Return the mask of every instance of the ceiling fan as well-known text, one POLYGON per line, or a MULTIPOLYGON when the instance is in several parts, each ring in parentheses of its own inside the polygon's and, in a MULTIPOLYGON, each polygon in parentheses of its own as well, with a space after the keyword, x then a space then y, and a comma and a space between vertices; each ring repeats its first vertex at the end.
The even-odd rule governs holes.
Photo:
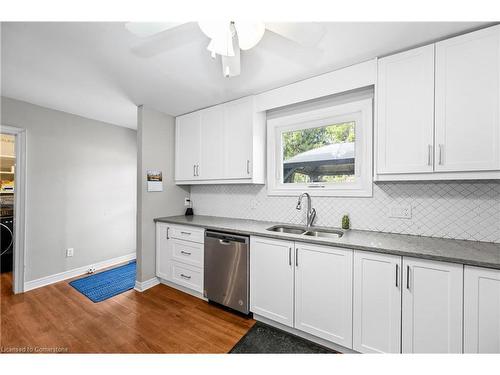
MULTIPOLYGON (((197 24, 202 33, 209 38, 207 49, 214 60, 218 54, 221 58, 223 76, 228 77, 234 77, 239 75, 241 71, 240 58, 240 51, 246 51, 256 46, 265 35, 273 34, 295 44, 299 47, 313 47, 320 41, 325 32, 324 25, 317 23, 267 23, 251 21, 215 21, 199 21, 197 24)), ((143 38, 151 37, 164 32, 182 28, 186 23, 179 23, 167 22, 163 23, 141 22, 130 22, 125 24, 126 29, 133 34, 143 38)))

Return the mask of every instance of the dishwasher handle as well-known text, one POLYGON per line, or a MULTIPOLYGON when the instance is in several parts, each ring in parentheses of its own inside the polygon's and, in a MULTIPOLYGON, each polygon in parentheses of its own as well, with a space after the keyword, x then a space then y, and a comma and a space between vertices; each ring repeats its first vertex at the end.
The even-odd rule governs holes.
POLYGON ((248 244, 249 240, 249 237, 227 233, 223 233, 210 231, 206 231, 204 236, 208 239, 214 239, 219 240, 219 243, 223 245, 228 245, 234 243, 239 243, 248 244))

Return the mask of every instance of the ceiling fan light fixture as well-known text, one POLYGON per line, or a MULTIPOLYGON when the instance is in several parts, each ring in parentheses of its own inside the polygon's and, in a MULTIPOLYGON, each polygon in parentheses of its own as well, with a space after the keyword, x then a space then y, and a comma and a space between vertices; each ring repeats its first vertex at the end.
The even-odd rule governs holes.
POLYGON ((257 45, 262 38, 265 32, 265 24, 262 22, 236 21, 234 24, 238 37, 239 47, 243 50, 247 50, 252 48, 257 45))
POLYGON ((207 48, 213 55, 215 53, 224 56, 234 56, 233 38, 235 34, 235 30, 233 25, 230 21, 225 22, 215 21, 200 21, 198 24, 203 33, 211 39, 207 48))

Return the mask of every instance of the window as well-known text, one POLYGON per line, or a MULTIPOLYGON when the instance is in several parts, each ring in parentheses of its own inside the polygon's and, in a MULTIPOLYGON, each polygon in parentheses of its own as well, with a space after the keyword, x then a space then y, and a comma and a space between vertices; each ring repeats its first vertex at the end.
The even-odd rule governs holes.
POLYGON ((268 194, 273 195, 294 195, 306 191, 314 195, 337 196, 372 196, 372 99, 353 102, 268 120, 268 194))

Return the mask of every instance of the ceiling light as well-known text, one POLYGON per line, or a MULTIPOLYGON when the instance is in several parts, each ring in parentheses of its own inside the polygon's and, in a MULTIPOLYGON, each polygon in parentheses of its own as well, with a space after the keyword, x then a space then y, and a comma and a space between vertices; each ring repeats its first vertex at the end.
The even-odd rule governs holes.
POLYGON ((260 22, 236 21, 234 25, 238 36, 239 46, 242 50, 247 50, 253 48, 262 38, 264 34, 265 30, 265 24, 262 22, 260 22))
POLYGON ((235 32, 234 25, 229 21, 200 21, 198 24, 203 33, 211 39, 207 49, 212 52, 223 56, 234 56, 233 39, 235 32))

